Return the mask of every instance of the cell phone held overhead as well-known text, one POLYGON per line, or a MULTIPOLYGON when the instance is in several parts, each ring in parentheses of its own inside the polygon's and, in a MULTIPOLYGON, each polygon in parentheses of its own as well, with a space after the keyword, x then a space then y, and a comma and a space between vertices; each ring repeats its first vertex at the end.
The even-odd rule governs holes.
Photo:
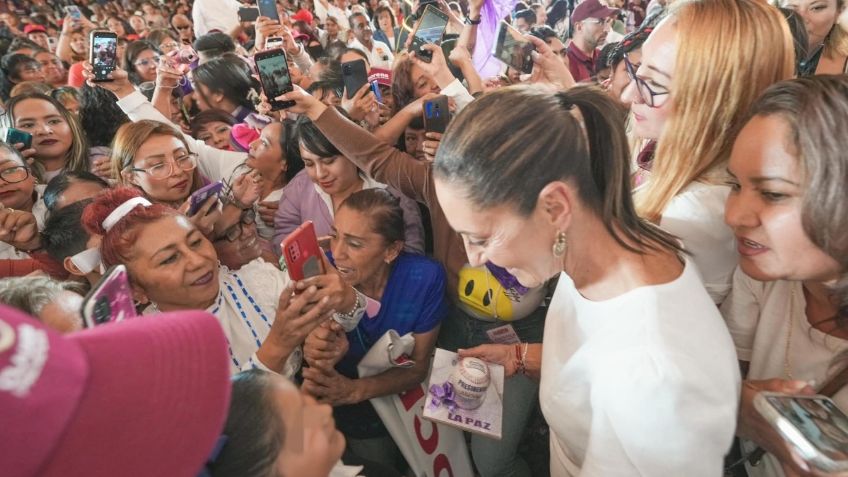
POLYGON ((294 105, 294 101, 279 101, 274 99, 284 94, 293 91, 293 87, 287 60, 286 55, 283 49, 273 49, 264 51, 255 54, 254 59, 257 71, 259 75, 263 90, 273 111, 285 109, 294 105))
POLYGON ((109 31, 99 31, 95 30, 90 33, 90 60, 93 70, 94 77, 93 82, 104 82, 113 81, 107 76, 117 68, 117 34, 109 31))
POLYGON ((532 52, 535 51, 533 44, 526 40, 522 34, 503 20, 499 25, 493 45, 492 55, 506 65, 523 74, 531 74, 533 66, 532 52))
POLYGON ((432 4, 428 4, 424 10, 412 36, 412 40, 409 47, 409 52, 414 52, 416 56, 423 61, 428 63, 432 61, 432 52, 420 48, 426 44, 431 44, 438 45, 441 41, 448 23, 448 16, 432 4))

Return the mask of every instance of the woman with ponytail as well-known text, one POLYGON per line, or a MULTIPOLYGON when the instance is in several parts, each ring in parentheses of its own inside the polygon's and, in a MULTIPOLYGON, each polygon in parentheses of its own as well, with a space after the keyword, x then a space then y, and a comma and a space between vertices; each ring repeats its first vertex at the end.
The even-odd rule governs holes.
POLYGON ((637 216, 631 195, 627 141, 616 103, 600 91, 580 86, 559 94, 534 87, 509 87, 485 95, 465 108, 448 127, 433 166, 436 193, 451 226, 463 237, 471 266, 489 261, 510 271, 527 288, 559 276, 559 282, 546 318, 543 344, 482 345, 459 353, 504 365, 507 375, 525 373, 540 380, 540 403, 551 430, 551 475, 658 475, 720 476, 725 452, 730 446, 735 428, 739 386, 739 374, 732 342, 721 317, 699 279, 693 265, 674 237, 637 216))
MULTIPOLYGON (((722 307, 746 377, 741 401, 739 435, 747 439, 741 445, 746 455, 759 446, 770 453, 759 466, 748 466, 748 476, 784 476, 781 465, 806 475, 790 455, 788 446, 759 416, 752 403, 759 390, 792 393, 820 391, 848 367, 848 200, 844 191, 848 178, 848 126, 843 119, 848 116, 848 76, 814 76, 775 84, 754 104, 748 121, 737 138, 730 158, 731 192, 726 205, 725 219, 736 235, 741 264, 734 276, 732 293, 722 307)), ((833 397, 840 408, 848 410, 848 386, 834 389, 833 397)))
POLYGON ((100 253, 104 267, 125 264, 136 301, 148 305, 144 314, 180 310, 205 309, 218 318, 228 339, 232 371, 255 368, 273 371, 291 378, 299 369, 302 355, 299 347, 309 332, 338 311, 353 319, 362 316, 364 300, 330 268, 328 273, 295 283, 275 266, 256 259, 234 272, 221 265, 212 244, 187 218, 168 206, 148 201, 134 188, 121 187, 100 193, 82 214, 83 225, 90 234, 101 236, 100 253))

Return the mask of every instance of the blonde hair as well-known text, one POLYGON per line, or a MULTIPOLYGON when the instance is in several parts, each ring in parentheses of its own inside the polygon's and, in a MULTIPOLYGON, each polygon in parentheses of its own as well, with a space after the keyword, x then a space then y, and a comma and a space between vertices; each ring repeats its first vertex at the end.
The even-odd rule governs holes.
POLYGON ((658 143, 658 149, 652 166, 651 179, 637 197, 637 205, 640 215, 657 223, 668 203, 693 181, 714 181, 729 157, 733 139, 752 103, 769 85, 793 76, 795 68, 793 40, 786 21, 777 9, 757 0, 688 0, 676 2, 667 21, 676 25, 678 42, 675 71, 671 89, 673 112, 658 143))
MULTIPOLYGON (((110 169, 112 177, 116 179, 123 185, 134 187, 121 172, 131 167, 138 151, 149 138, 160 135, 175 137, 181 142, 187 151, 191 151, 182 133, 167 124, 152 120, 142 120, 132 123, 127 123, 120 127, 116 133, 112 144, 110 162, 110 169)), ((200 183, 199 174, 195 168, 191 190, 196 190, 200 183)))
POLYGON ((826 40, 823 52, 826 56, 832 59, 844 56, 848 56, 848 34, 839 23, 838 18, 842 13, 845 7, 845 0, 837 0, 837 20, 826 40))

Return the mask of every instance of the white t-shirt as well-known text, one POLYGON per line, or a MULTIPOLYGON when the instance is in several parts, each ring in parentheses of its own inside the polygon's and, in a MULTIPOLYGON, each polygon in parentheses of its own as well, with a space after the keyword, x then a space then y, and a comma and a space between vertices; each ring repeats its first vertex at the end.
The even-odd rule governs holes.
MULTIPOLYGON (((274 235, 274 224, 272 223, 269 225, 265 223, 257 213, 255 220, 257 231, 260 237, 265 240, 272 240, 274 235)), ((285 187, 273 191, 265 197, 259 200, 261 202, 279 202, 283 195, 285 187)))
MULTIPOLYGON (((825 384, 831 376, 840 371, 840 365, 833 363, 834 357, 848 350, 848 341, 825 334, 809 325, 806 315, 806 302, 801 282, 795 281, 762 282, 752 279, 739 268, 733 276, 733 290, 720 308, 735 343, 739 360, 749 362, 748 379, 759 380, 776 378, 789 379, 785 372, 787 362, 793 379, 815 382, 817 387, 825 384), (789 340, 789 354, 786 346, 789 340)), ((784 475, 778 460, 768 454, 757 467, 748 467, 748 472, 751 477, 784 475)), ((841 409, 848 409, 848 386, 835 395, 834 400, 841 409)), ((757 446, 747 441, 742 444, 745 452, 751 452, 757 446)))
POLYGON ((705 287, 715 304, 720 304, 729 293, 733 272, 739 262, 736 241, 732 231, 724 221, 725 203, 730 190, 729 186, 693 182, 671 200, 663 212, 660 227, 681 239, 685 249, 689 252, 705 287))
POLYGON ((368 54, 369 58, 369 62, 372 68, 382 68, 391 70, 393 65, 394 57, 392 50, 386 43, 378 40, 372 39, 372 47, 370 50, 362 43, 355 39, 347 45, 352 48, 356 48, 368 54))
POLYGON ((208 33, 213 30, 218 30, 228 35, 239 23, 238 10, 242 5, 238 0, 195 0, 191 14, 194 27, 195 36, 199 37, 208 33))
POLYGON ((569 275, 562 274, 546 319, 540 390, 541 407, 551 430, 551 476, 571 476, 707 476, 716 477, 722 475, 723 457, 730 447, 735 431, 740 385, 740 375, 732 341, 717 309, 703 288, 689 262, 678 279, 662 285, 641 287, 602 302, 591 301, 581 296, 569 275))

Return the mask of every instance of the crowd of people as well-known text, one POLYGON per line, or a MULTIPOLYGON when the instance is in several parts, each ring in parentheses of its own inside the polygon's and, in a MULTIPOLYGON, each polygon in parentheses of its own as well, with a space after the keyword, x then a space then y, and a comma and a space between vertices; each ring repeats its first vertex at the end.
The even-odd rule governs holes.
POLYGON ((803 396, 823 393, 848 412, 848 15, 845 0, 416 0, 262 0, 109 0, 7 0, 0 4, 0 94, 3 127, 0 148, 0 465, 3 475, 407 476, 420 474, 371 401, 426 385, 436 347, 504 366, 502 439, 467 433, 467 451, 476 476, 846 476, 848 471, 816 467, 768 420, 755 404, 765 391, 803 396), (83 299, 110 271, 124 267, 137 317, 84 330, 83 299), (294 280, 286 269, 281 243, 311 222, 323 254, 313 277, 294 280), (411 364, 362 377, 358 365, 388 332, 412 336, 411 364), (496 61, 491 52, 501 20, 511 25, 532 49, 532 73, 496 61), (417 23, 429 8, 449 18, 441 41, 411 48, 417 23), (263 81, 256 55, 279 48, 285 59, 263 81), (443 131, 426 112, 435 104, 448 104, 450 121, 443 131), (368 82, 351 88, 350 71, 365 69, 368 82), (109 32, 115 43, 93 43, 93 32, 109 32), (269 84, 287 92, 269 98, 269 84), (196 197, 219 184, 221 193, 196 197), (104 80, 96 69, 114 67, 104 80))

